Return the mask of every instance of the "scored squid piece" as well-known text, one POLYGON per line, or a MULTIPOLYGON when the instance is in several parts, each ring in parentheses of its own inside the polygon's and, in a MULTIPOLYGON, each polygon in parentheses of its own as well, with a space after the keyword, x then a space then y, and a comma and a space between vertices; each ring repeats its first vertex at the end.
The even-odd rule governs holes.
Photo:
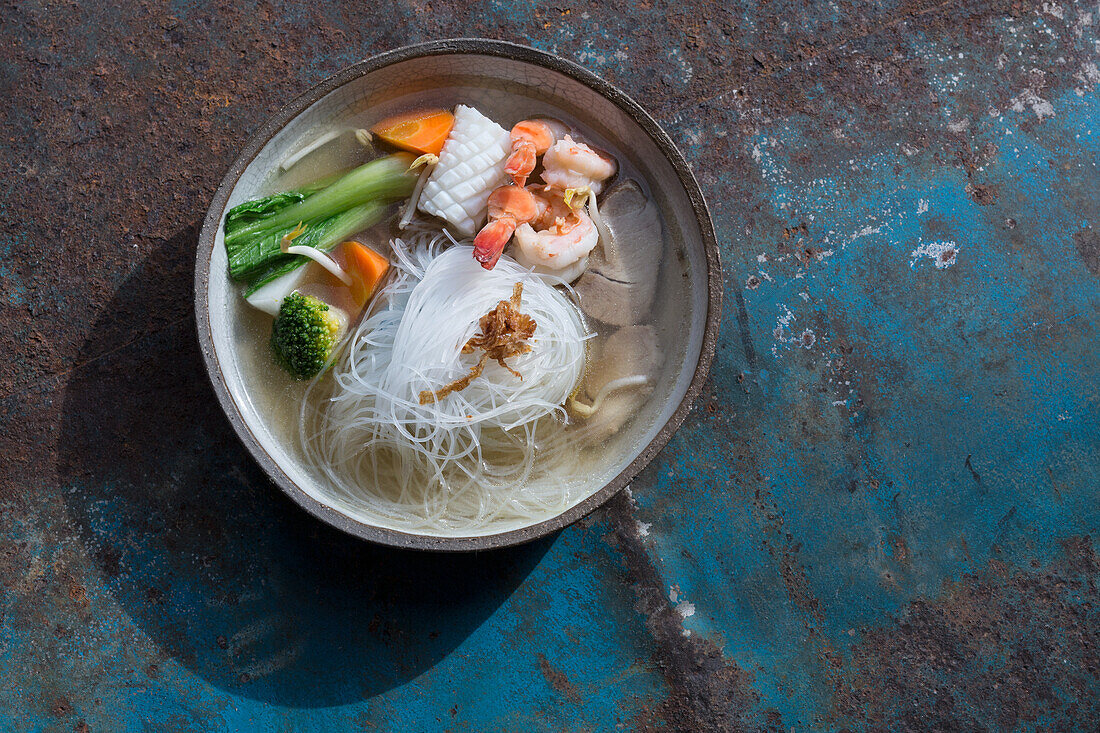
POLYGON ((418 203, 419 210, 447 221, 464 236, 472 236, 486 219, 488 198, 491 192, 506 182, 505 163, 512 151, 509 132, 472 107, 457 105, 454 115, 454 125, 440 153, 438 163, 428 180, 418 203))
POLYGON ((609 325, 626 326, 646 320, 653 303, 664 247, 664 234, 657 207, 644 193, 635 181, 629 180, 617 185, 607 193, 600 207, 600 214, 611 236, 591 253, 587 269, 575 285, 582 307, 590 317, 609 325))

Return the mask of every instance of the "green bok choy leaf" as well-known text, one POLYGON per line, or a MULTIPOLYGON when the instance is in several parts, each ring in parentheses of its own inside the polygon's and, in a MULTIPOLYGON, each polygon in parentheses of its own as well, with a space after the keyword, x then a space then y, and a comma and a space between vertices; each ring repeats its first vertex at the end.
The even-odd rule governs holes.
POLYGON ((410 195, 417 176, 407 171, 410 155, 395 155, 378 159, 350 171, 322 187, 315 185, 242 203, 227 212, 224 225, 225 241, 231 278, 247 283, 247 294, 306 263, 308 258, 283 253, 280 247, 283 237, 301 223, 306 230, 293 243, 327 251, 347 237, 380 221, 390 202, 410 195))

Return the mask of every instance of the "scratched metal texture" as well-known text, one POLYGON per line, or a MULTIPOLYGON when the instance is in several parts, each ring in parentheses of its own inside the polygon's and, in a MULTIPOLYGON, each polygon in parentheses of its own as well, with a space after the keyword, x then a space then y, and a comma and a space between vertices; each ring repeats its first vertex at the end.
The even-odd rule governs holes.
POLYGON ((513 3, 498 2, 254 3, 49 3, 7 2, 0 14, 0 518, 0 728, 15 730, 376 730, 380 731, 1095 730, 1100 723, 1100 385, 1100 195, 1100 8, 1094 3, 956 0, 513 3), (408 554, 365 545, 318 524, 285 500, 249 459, 217 407, 197 354, 190 290, 197 227, 217 183, 247 136, 283 102, 350 62, 412 41, 478 35, 522 42, 568 57, 603 75, 646 105, 687 154, 712 206, 725 269, 725 311, 713 376, 685 426, 626 494, 575 527, 523 549, 455 557, 408 554))

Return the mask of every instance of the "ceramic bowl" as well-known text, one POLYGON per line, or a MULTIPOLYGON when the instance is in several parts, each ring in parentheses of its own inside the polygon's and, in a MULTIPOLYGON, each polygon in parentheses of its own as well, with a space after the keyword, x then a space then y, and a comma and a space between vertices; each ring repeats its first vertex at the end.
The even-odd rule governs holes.
POLYGON ((220 403, 241 440, 277 486, 308 512, 336 527, 367 540, 398 547, 452 551, 479 550, 527 542, 571 524, 623 489, 657 454, 684 419, 703 384, 714 353, 721 298, 721 274, 712 223, 698 185, 680 151, 643 108, 618 89, 582 67, 548 53, 500 41, 461 39, 434 42, 390 51, 345 68, 304 93, 266 121, 250 139, 217 190, 204 223, 197 251, 195 301, 198 334, 207 370, 220 403), (591 471, 591 489, 563 513, 535 524, 511 526, 492 534, 459 537, 412 534, 342 507, 324 481, 302 464, 288 429, 289 413, 279 417, 271 397, 259 394, 256 359, 271 359, 262 347, 242 348, 237 323, 250 317, 243 314, 239 286, 229 280, 221 228, 225 212, 238 203, 270 192, 271 180, 281 161, 332 125, 363 127, 391 113, 416 106, 453 106, 457 101, 492 110, 515 109, 517 117, 545 115, 572 122, 597 142, 621 151, 658 206, 664 223, 666 295, 656 301, 653 316, 672 340, 658 387, 638 416, 613 438, 617 449, 600 469, 591 471))

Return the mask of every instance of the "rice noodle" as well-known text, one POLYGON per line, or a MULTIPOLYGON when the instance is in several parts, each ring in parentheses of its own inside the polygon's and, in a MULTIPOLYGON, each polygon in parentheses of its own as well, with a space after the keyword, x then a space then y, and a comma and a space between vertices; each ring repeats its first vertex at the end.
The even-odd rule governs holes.
POLYGON ((342 502, 353 512, 401 530, 443 536, 482 534, 537 521, 560 513, 581 498, 587 480, 577 464, 576 438, 566 429, 564 404, 574 391, 584 371, 586 330, 582 317, 556 278, 534 274, 506 256, 489 272, 480 267, 467 243, 452 245, 438 230, 429 231, 415 225, 402 238, 392 240, 396 274, 380 295, 381 308, 367 316, 350 335, 330 378, 313 382, 303 402, 299 428, 308 463, 329 478, 342 502), (479 318, 510 296, 515 282, 523 282, 522 310, 537 323, 530 353, 516 356, 508 363, 522 375, 522 380, 493 362, 463 390, 426 405, 419 404, 420 391, 436 390, 468 372, 478 356, 460 354, 461 347, 477 332, 479 318))

